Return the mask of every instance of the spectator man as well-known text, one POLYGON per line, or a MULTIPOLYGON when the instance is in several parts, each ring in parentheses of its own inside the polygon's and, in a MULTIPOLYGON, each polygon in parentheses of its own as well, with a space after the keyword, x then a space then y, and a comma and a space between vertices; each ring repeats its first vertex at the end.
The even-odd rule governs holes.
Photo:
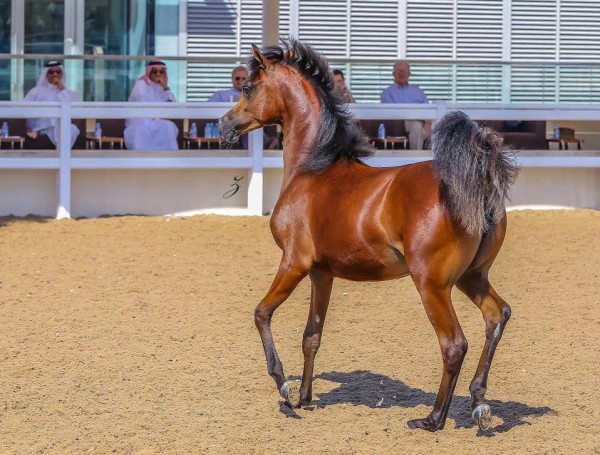
MULTIPOLYGON (((77 101, 77 95, 74 91, 68 90, 65 86, 65 80, 64 69, 60 61, 49 61, 45 65, 35 86, 25 96, 24 101, 35 101, 39 102, 56 101, 60 101, 66 99, 73 101, 77 101)), ((57 119, 53 118, 35 118, 26 120, 27 129, 26 148, 51 148, 48 139, 55 146, 57 146, 57 137, 56 133, 57 119)), ((71 124, 71 147, 73 146, 80 132, 76 125, 71 124)))
MULTIPOLYGON (((242 88, 249 74, 247 68, 243 64, 233 69, 231 79, 232 83, 232 87, 228 89, 216 91, 212 96, 208 98, 207 102, 238 102, 242 95, 242 88)), ((244 149, 248 149, 248 137, 246 133, 240 137, 240 144, 244 149)))
POLYGON ((245 66, 241 65, 233 69, 231 79, 232 83, 232 87, 228 89, 216 91, 208 100, 210 102, 237 102, 241 98, 243 85, 248 76, 248 71, 245 66))
POLYGON ((334 87, 333 91, 337 94, 343 98, 346 103, 354 103, 356 102, 351 92, 347 87, 345 81, 344 75, 342 71, 338 69, 332 70, 334 82, 334 87))
MULTIPOLYGON (((131 150, 178 150, 177 136, 179 131, 177 127, 172 121, 158 118, 138 118, 127 120, 124 137, 126 147, 131 150)), ((175 102, 176 100, 168 85, 167 67, 163 61, 150 61, 146 67, 145 74, 136 80, 128 101, 133 102, 175 102)))
MULTIPOLYGON (((385 89, 381 94, 381 103, 428 103, 428 99, 424 91, 418 86, 413 84, 409 84, 409 80, 411 72, 409 62, 401 60, 395 63, 393 71, 394 83, 385 89)), ((405 128, 408 134, 409 140, 409 147, 413 150, 422 150, 423 146, 428 133, 431 129, 431 122, 420 120, 405 120, 405 128)))

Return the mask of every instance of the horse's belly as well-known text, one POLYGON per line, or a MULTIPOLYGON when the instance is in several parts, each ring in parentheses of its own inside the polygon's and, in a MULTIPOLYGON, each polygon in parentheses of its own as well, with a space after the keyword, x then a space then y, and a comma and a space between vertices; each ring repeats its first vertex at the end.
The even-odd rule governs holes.
POLYGON ((358 251, 354 252, 349 251, 344 254, 329 255, 325 254, 320 255, 315 265, 319 269, 324 271, 336 277, 358 281, 377 281, 397 278, 408 275, 408 269, 403 256, 399 251, 390 248, 387 251, 376 254, 372 252, 358 251))

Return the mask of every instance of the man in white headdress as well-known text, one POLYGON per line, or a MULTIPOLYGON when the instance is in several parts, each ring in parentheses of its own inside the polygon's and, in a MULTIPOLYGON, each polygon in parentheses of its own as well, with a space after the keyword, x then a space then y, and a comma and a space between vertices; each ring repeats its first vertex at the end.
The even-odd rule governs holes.
MULTIPOLYGON (((28 92, 24 99, 26 101, 44 102, 51 101, 60 101, 66 99, 73 101, 77 101, 77 96, 75 92, 65 88, 65 78, 63 66, 59 61, 49 61, 45 65, 35 87, 28 92)), ((45 134, 54 146, 57 146, 57 128, 58 120, 54 118, 39 118, 37 119, 28 119, 26 123, 27 127, 27 134, 31 140, 40 140, 45 134)), ((72 148, 80 132, 78 128, 73 124, 71 124, 71 146, 72 148)))
MULTIPOLYGON (((179 149, 177 141, 178 128, 172 121, 154 118, 127 119, 124 138, 127 149, 134 150, 175 150, 179 149)), ((165 63, 160 61, 150 61, 146 68, 145 75, 136 80, 129 99, 130 102, 176 102, 175 96, 169 88, 167 70, 165 63)))

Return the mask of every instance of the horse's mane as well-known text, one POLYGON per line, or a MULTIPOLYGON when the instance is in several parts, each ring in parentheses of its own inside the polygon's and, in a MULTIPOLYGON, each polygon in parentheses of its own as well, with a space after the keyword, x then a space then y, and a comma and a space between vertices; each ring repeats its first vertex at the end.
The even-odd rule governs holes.
MULTIPOLYGON (((342 98, 333 93, 333 77, 326 58, 314 50, 308 44, 292 39, 281 39, 281 44, 269 46, 262 49, 262 55, 270 60, 285 64, 298 70, 313 86, 320 102, 322 116, 319 120, 320 125, 316 140, 310 157, 304 165, 306 171, 318 173, 323 171, 332 164, 341 160, 358 161, 363 157, 371 156, 374 151, 367 138, 342 98)), ((250 78, 256 77, 260 69, 260 63, 252 56, 247 63, 250 71, 250 78)))

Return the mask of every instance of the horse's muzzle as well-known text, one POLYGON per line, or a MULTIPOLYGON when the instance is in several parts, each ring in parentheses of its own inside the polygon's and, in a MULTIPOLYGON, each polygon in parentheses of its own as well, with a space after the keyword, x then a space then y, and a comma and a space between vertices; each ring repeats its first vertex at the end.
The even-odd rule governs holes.
POLYGON ((237 125, 230 119, 229 112, 219 119, 219 132, 222 140, 227 144, 231 144, 236 143, 239 139, 241 133, 238 132, 237 125))

